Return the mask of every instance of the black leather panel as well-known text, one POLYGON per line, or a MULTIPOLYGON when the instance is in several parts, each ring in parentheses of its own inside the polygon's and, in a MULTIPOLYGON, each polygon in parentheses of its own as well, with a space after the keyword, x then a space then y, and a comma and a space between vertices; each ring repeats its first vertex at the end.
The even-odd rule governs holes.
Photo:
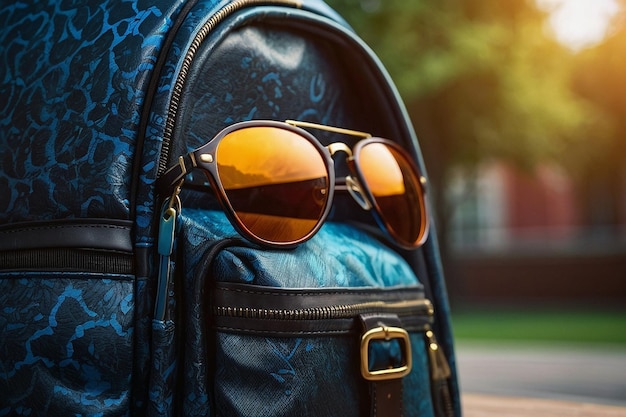
MULTIPOLYGON (((423 299, 422 286, 390 288, 351 288, 281 289, 233 283, 221 283, 212 290, 212 323, 218 330, 226 332, 240 332, 252 334, 295 335, 334 335, 354 333, 360 333, 361 327, 358 320, 359 314, 370 308, 382 312, 392 307, 374 304, 378 302, 392 305, 398 302, 423 299)), ((412 308, 401 312, 403 327, 409 330, 422 330, 430 320, 428 309, 412 308)))
POLYGON ((0 229, 0 251, 5 251, 44 248, 66 248, 99 249, 113 251, 132 252, 133 248, 131 233, 132 222, 119 220, 85 219, 74 219, 72 220, 18 223, 0 229))
POLYGON ((249 308, 289 310, 353 304, 357 302, 361 303, 375 301, 389 302, 421 299, 424 295, 422 286, 389 288, 373 288, 369 287, 361 288, 354 287, 348 288, 321 288, 289 289, 223 282, 217 285, 214 301, 216 305, 227 306, 244 306, 249 308))

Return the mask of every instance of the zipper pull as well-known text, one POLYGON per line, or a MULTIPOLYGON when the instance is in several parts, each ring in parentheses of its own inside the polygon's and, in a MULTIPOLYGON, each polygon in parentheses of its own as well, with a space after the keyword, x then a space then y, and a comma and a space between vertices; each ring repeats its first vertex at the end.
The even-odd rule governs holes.
POLYGON ((178 215, 181 210, 181 204, 178 195, 180 189, 178 186, 173 196, 164 203, 161 215, 159 227, 157 247, 159 256, 159 267, 154 317, 158 320, 165 320, 165 315, 172 270, 171 265, 171 254, 173 253, 175 238, 176 222, 178 215))
POLYGON ((430 363, 431 385, 433 404, 436 416, 449 417, 454 417, 454 410, 450 393, 449 380, 451 376, 451 370, 446 357, 444 353, 437 342, 434 332, 431 330, 427 330, 425 335, 427 340, 427 349, 430 363))
POLYGON ((431 366, 431 372, 434 380, 441 380, 450 378, 451 374, 451 371, 446 358, 439 346, 432 330, 429 330, 425 333, 428 340, 428 349, 431 366))

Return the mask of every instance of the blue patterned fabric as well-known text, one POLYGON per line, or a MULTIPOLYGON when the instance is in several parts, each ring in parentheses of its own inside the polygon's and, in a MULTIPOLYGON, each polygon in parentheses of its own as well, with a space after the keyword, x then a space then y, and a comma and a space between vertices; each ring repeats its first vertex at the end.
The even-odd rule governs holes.
POLYGON ((0 273, 0 416, 65 415, 93 415, 122 416, 129 414, 133 335, 134 305, 132 276, 99 275, 82 273, 7 273, 0 273))
POLYGON ((0 84, 0 195, 0 223, 33 220, 85 217, 129 219, 130 187, 139 122, 146 86, 172 15, 180 5, 179 1, 144 2, 135 0, 83 1, 49 1, 5 2, 0 7, 0 84))
POLYGON ((175 395, 176 391, 181 388, 178 382, 178 360, 177 362, 178 348, 176 338, 176 327, 174 321, 170 320, 164 321, 154 320, 152 324, 152 338, 151 343, 152 355, 149 384, 149 392, 147 416, 174 416, 178 399, 175 395))
MULTIPOLYGON (((245 247, 234 247, 220 253, 218 260, 215 264, 213 274, 225 280, 272 287, 300 288, 349 287, 388 287, 398 285, 420 285, 415 274, 405 260, 394 251, 374 238, 355 227, 342 223, 327 222, 317 234, 307 243, 289 251, 279 250, 272 251, 262 250, 253 251, 245 247)), ((193 225, 185 225, 185 243, 188 248, 200 248, 225 238, 238 236, 222 211, 210 211, 185 208, 183 214, 183 219, 191 218, 193 225)), ((206 255, 204 250, 190 250, 189 257, 198 257, 189 264, 202 264, 202 257, 206 255)))
MULTIPOLYGON (((227 334, 218 334, 216 345, 216 409, 217 415, 229 416, 240 415, 286 416, 337 416, 353 417, 369 415, 369 400, 361 379, 355 354, 359 347, 356 338, 266 338, 227 334), (265 401, 270 397, 274 401, 265 401)), ((433 416, 427 375, 422 372, 415 372, 406 377, 404 384, 404 416, 425 417, 433 416)), ((414 344, 413 359, 416 367, 428 366, 421 336, 415 335, 411 337, 414 344)))

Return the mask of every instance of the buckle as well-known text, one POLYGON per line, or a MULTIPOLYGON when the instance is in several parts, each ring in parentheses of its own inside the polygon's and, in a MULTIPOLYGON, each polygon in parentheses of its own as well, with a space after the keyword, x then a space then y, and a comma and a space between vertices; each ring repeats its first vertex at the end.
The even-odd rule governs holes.
POLYGON ((402 328, 382 326, 370 330, 363 334, 361 340, 361 374, 366 380, 377 381, 402 378, 411 372, 412 364, 411 346, 408 332, 402 328), (375 370, 370 370, 369 364, 370 356, 370 346, 372 342, 381 341, 388 342, 397 339, 402 351, 403 364, 397 367, 393 367, 375 370))

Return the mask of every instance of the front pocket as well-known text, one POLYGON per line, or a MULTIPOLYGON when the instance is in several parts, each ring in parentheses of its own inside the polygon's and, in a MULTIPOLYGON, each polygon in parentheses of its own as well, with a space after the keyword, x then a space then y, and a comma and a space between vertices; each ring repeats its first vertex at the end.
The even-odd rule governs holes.
POLYGON ((44 415, 129 415, 130 389, 133 360, 134 279, 133 275, 78 272, 20 272, 0 272, 0 384, 2 391, 0 398, 0 415, 28 415, 34 413, 44 415))
POLYGON ((425 297, 423 286, 407 263, 399 254, 354 226, 329 222, 309 241, 292 251, 266 250, 246 243, 239 238, 222 212, 186 208, 178 219, 175 280, 180 283, 175 294, 181 346, 180 355, 179 414, 222 416, 368 416, 372 406, 370 388, 379 382, 365 378, 379 375, 377 371, 392 368, 390 378, 401 379, 401 407, 404 416, 442 416, 433 400, 433 387, 438 391, 434 377, 445 374, 435 362, 429 338, 433 317, 433 306, 425 297), (381 350, 363 355, 370 345, 381 350), (412 371, 403 372, 410 356, 412 371), (369 330, 373 337, 364 341, 363 337, 369 330))
POLYGON ((313 415, 318 416, 357 416, 368 415, 370 405, 369 382, 363 377, 402 379, 402 405, 405 416, 434 415, 430 398, 429 359, 425 334, 430 328, 433 312, 432 304, 424 298, 422 286, 387 288, 280 289, 241 284, 219 283, 211 291, 211 323, 215 333, 210 347, 215 357, 214 382, 215 409, 218 416, 241 416, 254 414, 253 409, 265 416, 313 415), (366 319, 377 323, 373 332, 367 332, 363 323, 366 319), (399 323, 399 327, 388 327, 383 323, 399 323), (408 365, 413 370, 404 374, 403 370, 408 365))

